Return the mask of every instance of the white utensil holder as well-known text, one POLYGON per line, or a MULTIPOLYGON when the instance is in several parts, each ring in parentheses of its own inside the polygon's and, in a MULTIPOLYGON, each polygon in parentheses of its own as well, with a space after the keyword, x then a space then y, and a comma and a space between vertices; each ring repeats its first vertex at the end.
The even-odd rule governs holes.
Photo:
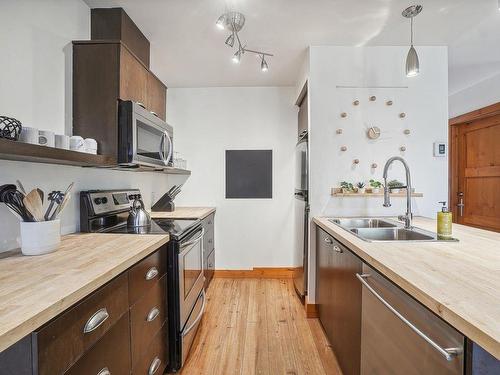
POLYGON ((24 255, 40 255, 50 253, 56 250, 59 246, 61 241, 60 226, 60 219, 40 222, 20 222, 21 238, 21 250, 24 255))

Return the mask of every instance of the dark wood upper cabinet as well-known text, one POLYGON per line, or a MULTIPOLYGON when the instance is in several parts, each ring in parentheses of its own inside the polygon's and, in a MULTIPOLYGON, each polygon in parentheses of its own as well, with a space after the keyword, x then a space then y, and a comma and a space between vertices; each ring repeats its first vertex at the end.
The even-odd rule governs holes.
POLYGON ((147 79, 147 96, 146 107, 156 114, 159 117, 164 120, 166 119, 166 92, 167 88, 156 76, 149 72, 147 79))
POLYGON ((154 112, 162 119, 166 120, 166 93, 167 87, 151 72, 147 68, 125 44, 119 41, 73 41, 73 134, 88 138, 93 138, 97 140, 100 154, 116 156, 118 148, 118 99, 129 100, 142 103, 148 110, 154 112))
POLYGON ((147 106, 148 98, 148 78, 149 72, 131 52, 126 48, 121 47, 120 52, 119 79, 120 79, 119 88, 119 98, 123 100, 130 100, 135 102, 139 102, 147 106))
POLYGON ((91 10, 91 40, 109 40, 122 41, 137 57, 148 69, 150 65, 150 42, 144 35, 132 20, 122 8, 95 8, 91 10))

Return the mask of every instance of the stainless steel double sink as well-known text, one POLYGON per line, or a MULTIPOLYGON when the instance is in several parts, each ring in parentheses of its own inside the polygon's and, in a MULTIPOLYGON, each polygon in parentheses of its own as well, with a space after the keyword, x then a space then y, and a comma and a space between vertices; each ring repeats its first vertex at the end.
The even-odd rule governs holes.
POLYGON ((390 219, 374 218, 330 218, 329 221, 352 233, 361 239, 370 242, 394 242, 392 241, 416 242, 459 241, 455 238, 441 237, 435 233, 414 227, 410 229, 404 228, 402 224, 396 221, 390 219))

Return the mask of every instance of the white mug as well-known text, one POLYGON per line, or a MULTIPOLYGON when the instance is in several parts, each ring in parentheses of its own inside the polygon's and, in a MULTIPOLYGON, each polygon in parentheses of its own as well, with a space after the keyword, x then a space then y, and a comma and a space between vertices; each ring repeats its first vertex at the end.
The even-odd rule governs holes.
POLYGON ((70 148, 70 137, 66 135, 55 134, 55 146, 56 148, 69 150, 70 148))
POLYGON ((90 138, 86 138, 84 141, 85 145, 85 152, 88 153, 93 154, 97 154, 97 141, 94 139, 90 138))
POLYGON ((38 144, 40 145, 50 147, 55 147, 55 133, 51 131, 45 130, 41 130, 39 131, 38 144))
POLYGON ((22 129, 20 136, 20 141, 25 142, 23 143, 38 144, 39 142, 39 132, 37 128, 23 126, 22 129))
POLYGON ((70 139, 70 150, 82 152, 85 152, 85 144, 84 139, 80 136, 71 136, 70 139))

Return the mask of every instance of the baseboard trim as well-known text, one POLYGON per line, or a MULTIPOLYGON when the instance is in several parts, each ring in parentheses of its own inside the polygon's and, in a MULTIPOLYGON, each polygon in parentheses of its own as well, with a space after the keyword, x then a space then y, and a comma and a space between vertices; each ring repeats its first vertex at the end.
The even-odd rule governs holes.
POLYGON ((306 302, 305 307, 306 313, 306 317, 309 318, 318 318, 319 316, 318 305, 316 304, 311 304, 306 302))
POLYGON ((295 272, 296 272, 296 268, 286 267, 257 267, 250 270, 214 270, 214 278, 247 278, 270 279, 292 279, 295 272))

